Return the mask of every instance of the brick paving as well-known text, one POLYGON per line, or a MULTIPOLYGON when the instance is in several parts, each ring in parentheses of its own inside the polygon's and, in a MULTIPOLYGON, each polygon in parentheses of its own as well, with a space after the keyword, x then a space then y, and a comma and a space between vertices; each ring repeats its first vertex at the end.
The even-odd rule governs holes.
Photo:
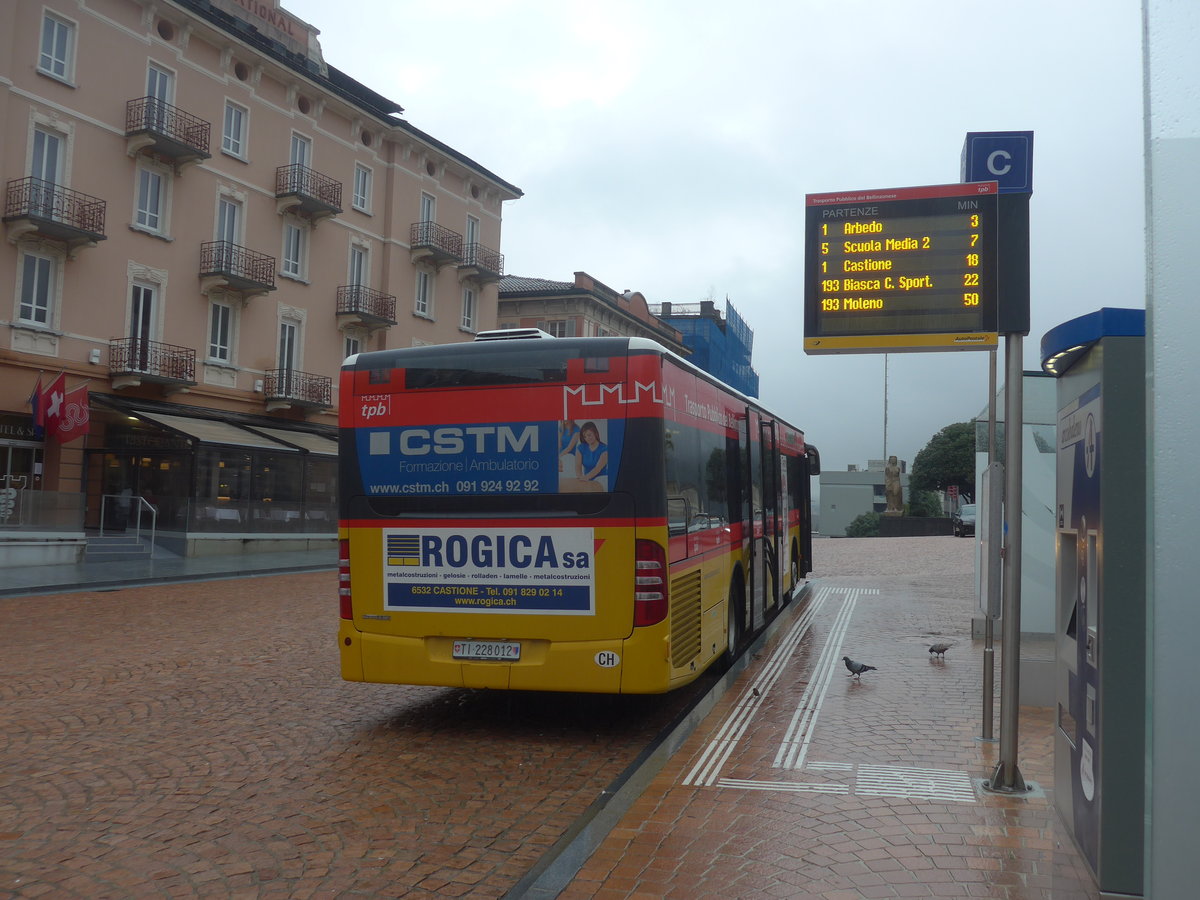
POLYGON ((811 897, 826 900, 915 897, 1094 899, 1094 890, 1052 808, 1053 752, 1050 709, 1025 708, 1020 718, 1018 763, 1024 777, 1044 790, 1041 795, 1019 798, 982 793, 977 782, 993 773, 997 745, 976 740, 981 728, 981 642, 971 640, 973 542, 949 537, 819 540, 811 602, 791 630, 781 628, 559 895, 565 900, 647 898, 811 897), (879 667, 860 679, 850 678, 839 660, 843 654, 879 667), (926 648, 937 640, 954 642, 944 661, 932 658, 926 648))
POLYGON ((336 641, 336 573, 328 572, 0 599, 0 898, 284 897, 499 897, 512 888, 686 702, 686 694, 660 698, 615 698, 544 694, 502 694, 422 687, 349 684, 339 680, 336 641))
MULTIPOLYGON (((500 897, 517 884, 687 698, 588 698, 342 683, 333 642, 335 575, 320 573, 0 600, 0 897, 500 897)), ((1051 711, 1026 708, 1021 715, 1020 768, 1046 795, 1020 799, 981 794, 974 781, 991 774, 997 748, 979 741, 979 643, 970 640, 972 541, 938 537, 818 541, 811 603, 797 608, 562 891, 562 898, 812 897, 827 900, 900 897, 1095 898, 1053 811, 1051 711), (827 663, 835 649, 879 667, 859 681, 827 663), (936 638, 955 642, 944 662, 931 659, 925 648, 936 638)))

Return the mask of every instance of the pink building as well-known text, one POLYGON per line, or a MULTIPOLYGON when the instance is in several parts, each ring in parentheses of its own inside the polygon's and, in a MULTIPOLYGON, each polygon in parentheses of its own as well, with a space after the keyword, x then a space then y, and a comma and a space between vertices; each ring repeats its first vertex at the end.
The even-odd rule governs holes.
POLYGON ((0 563, 78 559, 86 534, 148 528, 179 552, 194 554, 249 547, 304 548, 335 535, 337 373, 343 358, 359 351, 470 339, 474 332, 496 327, 502 203, 522 196, 519 189, 400 118, 401 107, 324 62, 315 28, 268 0, 9 0, 0 5, 0 173, 5 185, 0 281, 13 292, 0 323, 0 563), (88 381, 91 433, 65 444, 38 437, 28 399, 39 377, 44 385, 64 371, 68 390, 88 381))

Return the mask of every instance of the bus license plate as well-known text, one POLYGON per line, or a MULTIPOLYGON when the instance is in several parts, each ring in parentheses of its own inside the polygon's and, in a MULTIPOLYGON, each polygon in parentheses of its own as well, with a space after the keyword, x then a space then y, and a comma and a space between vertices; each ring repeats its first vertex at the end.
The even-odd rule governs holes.
POLYGON ((520 659, 521 643, 514 641, 455 640, 453 644, 453 658, 458 659, 508 661, 516 661, 520 659))

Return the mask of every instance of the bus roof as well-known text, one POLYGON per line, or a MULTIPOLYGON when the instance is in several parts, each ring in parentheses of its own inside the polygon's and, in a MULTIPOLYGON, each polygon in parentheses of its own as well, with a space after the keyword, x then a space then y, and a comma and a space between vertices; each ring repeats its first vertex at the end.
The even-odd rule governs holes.
MULTIPOLYGON (((510 340, 498 339, 493 331, 486 340, 430 345, 363 352, 348 357, 343 364, 344 369, 358 370, 389 367, 404 367, 411 360, 418 361, 432 357, 444 357, 448 355, 461 355, 468 356, 479 353, 527 353, 531 349, 529 340, 516 337, 510 340)), ((552 344, 577 355, 612 355, 616 349, 668 355, 687 363, 659 343, 647 338, 614 336, 610 337, 587 337, 547 338, 552 344)), ((549 345, 539 342, 538 348, 549 345)))
MULTIPOLYGON (((348 357, 341 368, 354 371, 411 367, 432 359, 483 354, 528 354, 533 349, 544 350, 555 346, 576 357, 642 354, 657 354, 728 392, 753 407, 765 408, 760 400, 743 394, 659 343, 649 338, 621 336, 595 337, 549 337, 531 341, 528 334, 507 340, 499 338, 497 332, 489 332, 486 340, 461 342, 364 352, 348 357)), ((795 429, 803 435, 803 429, 795 429)))

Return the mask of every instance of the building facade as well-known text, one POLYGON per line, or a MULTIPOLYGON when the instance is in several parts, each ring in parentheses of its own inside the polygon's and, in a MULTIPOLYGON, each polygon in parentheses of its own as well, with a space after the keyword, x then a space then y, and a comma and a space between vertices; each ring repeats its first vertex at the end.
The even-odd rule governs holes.
POLYGON ((574 272, 574 281, 566 282, 508 275, 500 282, 498 316, 500 328, 538 328, 556 337, 601 336, 615 335, 650 338, 685 358, 690 355, 678 330, 654 316, 643 295, 634 291, 618 292, 584 272, 574 272))
POLYGON ((0 279, 12 298, 0 307, 0 478, 21 496, 0 519, 0 542, 65 546, 57 560, 77 551, 81 531, 153 517, 157 531, 174 534, 184 552, 267 538, 303 547, 306 537, 333 535, 338 373, 343 358, 359 351, 470 339, 475 331, 496 327, 502 203, 522 195, 519 189, 401 118, 402 108, 325 62, 315 28, 268 0, 11 0, 0 5, 0 172, 5 184, 0 279), (91 433, 65 444, 39 439, 29 401, 34 387, 63 373, 68 389, 88 383, 91 433))
POLYGON ((690 359, 695 365, 749 397, 759 397, 759 375, 752 367, 753 333, 727 298, 724 317, 717 309, 714 301, 707 300, 694 304, 685 304, 665 302, 652 308, 654 314, 680 332, 690 353, 690 359))

